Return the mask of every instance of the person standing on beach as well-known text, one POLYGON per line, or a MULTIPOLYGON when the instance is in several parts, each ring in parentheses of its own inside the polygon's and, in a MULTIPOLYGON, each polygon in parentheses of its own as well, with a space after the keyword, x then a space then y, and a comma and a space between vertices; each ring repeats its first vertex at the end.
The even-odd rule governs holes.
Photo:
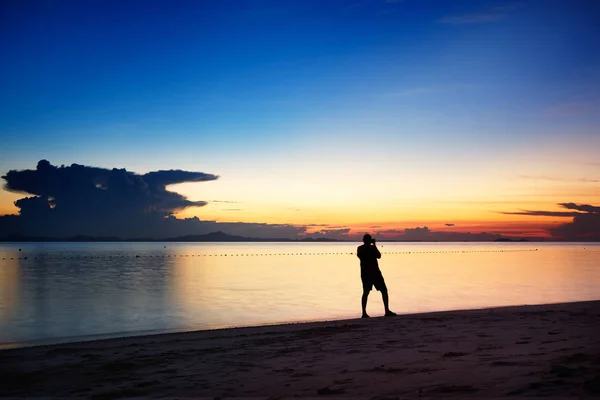
POLYGON ((360 260, 361 274, 361 278, 363 287, 362 304, 362 318, 370 318, 366 311, 368 297, 372 287, 381 292, 385 310, 385 316, 395 316, 396 314, 389 309, 389 301, 387 288, 383 277, 378 265, 378 261, 381 257, 381 253, 376 246, 376 240, 372 238, 370 234, 365 234, 363 238, 363 244, 357 248, 357 255, 360 260))

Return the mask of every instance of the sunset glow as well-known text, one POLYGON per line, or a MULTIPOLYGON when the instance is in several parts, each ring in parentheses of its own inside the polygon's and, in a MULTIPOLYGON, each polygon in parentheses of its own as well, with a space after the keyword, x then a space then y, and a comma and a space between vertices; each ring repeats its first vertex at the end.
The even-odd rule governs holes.
POLYGON ((13 234, 49 236, 79 234, 127 237, 201 234, 218 231, 251 237, 358 239, 366 230, 391 240, 470 240, 468 232, 485 241, 498 237, 569 240, 600 239, 598 224, 600 200, 600 64, 598 4, 587 1, 373 1, 333 1, 183 2, 175 8, 163 2, 134 3, 61 1, 50 4, 42 1, 12 2, 2 5, 2 52, 7 60, 1 73, 0 172, 35 170, 40 160, 49 160, 45 171, 10 175, 0 196, 0 215, 22 215, 0 219, 0 238, 13 234), (34 224, 48 215, 61 230, 34 224), (162 230, 159 219, 174 216, 179 220, 162 230), (71 187, 60 179, 81 179, 71 187), (57 199, 48 207, 44 196, 57 199))

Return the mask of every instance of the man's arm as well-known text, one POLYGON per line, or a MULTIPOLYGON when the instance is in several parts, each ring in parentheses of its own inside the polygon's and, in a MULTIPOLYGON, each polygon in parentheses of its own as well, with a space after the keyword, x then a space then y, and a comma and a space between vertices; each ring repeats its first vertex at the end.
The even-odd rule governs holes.
POLYGON ((376 243, 373 243, 373 247, 375 251, 376 257, 378 259, 382 258, 381 257, 381 254, 377 247, 376 248, 376 243))

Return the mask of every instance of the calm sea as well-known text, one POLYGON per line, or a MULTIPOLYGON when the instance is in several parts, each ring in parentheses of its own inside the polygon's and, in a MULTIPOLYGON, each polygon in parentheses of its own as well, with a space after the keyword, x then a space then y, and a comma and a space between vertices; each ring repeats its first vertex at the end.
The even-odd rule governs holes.
MULTIPOLYGON (((54 342, 142 334, 159 331, 174 331, 359 317, 361 289, 358 260, 355 254, 357 243, 13 243, 0 245, 0 347, 10 347, 33 342, 54 342)), ((380 265, 389 289, 391 310, 401 313, 600 299, 600 243, 564 244, 540 243, 380 243, 379 247, 383 254, 380 265)), ((381 295, 374 291, 369 298, 368 312, 374 317, 383 314, 381 295)))

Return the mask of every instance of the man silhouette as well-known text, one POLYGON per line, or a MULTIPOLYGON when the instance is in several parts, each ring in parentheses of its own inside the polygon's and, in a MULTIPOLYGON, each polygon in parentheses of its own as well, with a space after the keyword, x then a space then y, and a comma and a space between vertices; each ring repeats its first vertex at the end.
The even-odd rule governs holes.
POLYGON ((366 311, 367 302, 369 294, 373 286, 381 293, 385 311, 385 316, 395 316, 396 314, 389 309, 389 301, 387 288, 383 277, 378 265, 378 260, 382 256, 376 245, 376 240, 372 238, 370 234, 365 234, 363 238, 363 244, 357 248, 357 255, 360 260, 361 274, 361 278, 363 287, 362 304, 362 318, 370 318, 366 311))

